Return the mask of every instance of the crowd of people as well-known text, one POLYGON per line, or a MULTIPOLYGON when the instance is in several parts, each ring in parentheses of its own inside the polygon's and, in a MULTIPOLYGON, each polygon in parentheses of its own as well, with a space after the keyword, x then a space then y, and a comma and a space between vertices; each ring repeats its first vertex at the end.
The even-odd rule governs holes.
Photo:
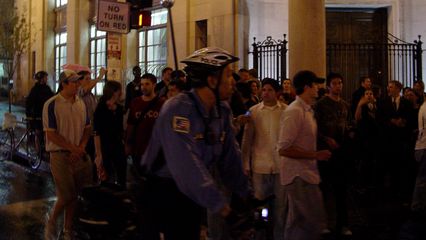
POLYGON ((46 149, 50 154, 50 165, 56 188, 57 199, 52 211, 46 216, 45 239, 56 239, 58 234, 56 221, 65 210, 62 235, 67 239, 73 239, 72 227, 78 192, 85 186, 100 182, 114 183, 126 190, 128 181, 145 181, 141 196, 137 201, 140 217, 140 239, 160 239, 160 232, 164 239, 200 239, 201 225, 207 225, 209 239, 216 240, 232 239, 228 220, 234 215, 231 200, 236 197, 245 201, 276 196, 269 203, 270 227, 258 235, 259 239, 316 239, 332 230, 339 235, 352 235, 348 218, 347 193, 350 185, 357 185, 360 189, 377 191, 383 196, 402 205, 411 203, 413 211, 425 213, 425 138, 423 133, 426 110, 424 103, 424 86, 422 81, 415 82, 412 88, 404 88, 399 81, 389 81, 385 97, 381 95, 380 88, 374 85, 369 77, 360 78, 360 88, 354 92, 350 104, 342 98, 344 79, 339 73, 330 73, 325 80, 306 70, 298 72, 292 79, 282 79, 281 84, 275 79, 267 78, 258 81, 256 69, 240 69, 236 74, 230 66, 239 59, 220 48, 206 48, 197 51, 182 61, 186 66, 183 71, 167 67, 162 70, 160 82, 154 74, 143 73, 138 65, 133 68, 134 79, 125 88, 125 98, 122 106, 123 86, 117 81, 107 81, 99 100, 92 93, 93 86, 104 78, 107 70, 102 68, 97 79, 91 80, 91 70, 83 67, 78 72, 66 69, 59 75, 60 89, 55 96, 46 84, 47 72, 38 72, 35 77, 37 82, 27 98, 27 115, 43 120, 33 126, 46 135, 46 149), (134 177, 127 176, 129 167, 134 177), (133 160, 128 167, 128 157, 133 160))

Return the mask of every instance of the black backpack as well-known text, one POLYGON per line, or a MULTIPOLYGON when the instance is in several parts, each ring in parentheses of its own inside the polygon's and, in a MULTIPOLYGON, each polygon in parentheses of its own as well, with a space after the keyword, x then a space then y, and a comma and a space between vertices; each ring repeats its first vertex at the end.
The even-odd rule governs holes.
POLYGON ((120 186, 106 183, 99 186, 92 186, 82 189, 81 193, 78 200, 78 208, 75 221, 76 230, 83 235, 88 235, 89 239, 129 239, 129 236, 136 233, 136 228, 137 210, 131 197, 127 192, 122 190, 120 186))

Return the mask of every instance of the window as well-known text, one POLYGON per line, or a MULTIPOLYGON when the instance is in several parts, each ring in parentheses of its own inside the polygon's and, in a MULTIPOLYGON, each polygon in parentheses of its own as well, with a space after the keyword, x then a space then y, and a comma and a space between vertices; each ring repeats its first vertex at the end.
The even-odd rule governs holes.
POLYGON ((56 8, 61 7, 67 5, 68 1, 69 0, 56 0, 55 3, 55 7, 58 7, 56 8))
POLYGON ((195 30, 195 45, 196 49, 199 49, 207 47, 208 44, 207 39, 207 20, 199 20, 201 21, 196 21, 195 30))
MULTIPOLYGON (((90 68, 92 71, 92 79, 96 78, 98 74, 101 67, 106 67, 106 32, 97 30, 95 25, 91 25, 90 30, 90 68)), ((103 87, 105 82, 99 82, 93 90, 93 94, 98 95, 102 95, 103 87)))
POLYGON ((61 32, 56 34, 55 35, 55 46, 54 44, 55 52, 54 50, 55 54, 54 58, 55 60, 54 66, 55 64, 55 78, 54 89, 57 90, 59 86, 59 84, 57 84, 59 80, 59 76, 61 71, 61 67, 65 64, 66 64, 67 52, 67 45, 66 47, 67 41, 67 32, 61 32))
POLYGON ((56 8, 66 5, 68 2, 68 0, 55 0, 55 6, 56 8))
POLYGON ((151 14, 151 26, 142 29, 139 33, 139 47, 138 51, 139 61, 139 65, 143 72, 151 73, 157 76, 161 76, 162 69, 166 66, 167 58, 167 33, 166 29, 167 17, 167 9, 160 9, 158 10, 153 10, 151 14))

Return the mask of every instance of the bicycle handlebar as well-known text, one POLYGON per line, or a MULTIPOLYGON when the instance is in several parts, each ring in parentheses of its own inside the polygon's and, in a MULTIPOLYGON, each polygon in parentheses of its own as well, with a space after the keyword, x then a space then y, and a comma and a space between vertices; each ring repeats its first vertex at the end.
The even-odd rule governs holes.
POLYGON ((40 117, 35 117, 37 118, 31 117, 22 117, 22 121, 24 122, 29 121, 33 121, 33 120, 37 121, 41 121, 43 119, 40 117))

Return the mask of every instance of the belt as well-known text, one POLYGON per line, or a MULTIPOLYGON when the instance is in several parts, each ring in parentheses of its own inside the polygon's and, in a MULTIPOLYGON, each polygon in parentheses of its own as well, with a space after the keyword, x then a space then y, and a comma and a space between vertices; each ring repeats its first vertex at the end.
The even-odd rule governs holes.
MULTIPOLYGON (((64 150, 52 150, 54 151, 49 151, 49 153, 65 153, 70 154, 71 152, 72 151, 64 150)), ((89 155, 85 154, 85 156, 81 159, 85 162, 89 159, 90 159, 89 155)))
POLYGON ((54 151, 49 151, 49 153, 71 153, 71 151, 65 150, 52 150, 54 151))

